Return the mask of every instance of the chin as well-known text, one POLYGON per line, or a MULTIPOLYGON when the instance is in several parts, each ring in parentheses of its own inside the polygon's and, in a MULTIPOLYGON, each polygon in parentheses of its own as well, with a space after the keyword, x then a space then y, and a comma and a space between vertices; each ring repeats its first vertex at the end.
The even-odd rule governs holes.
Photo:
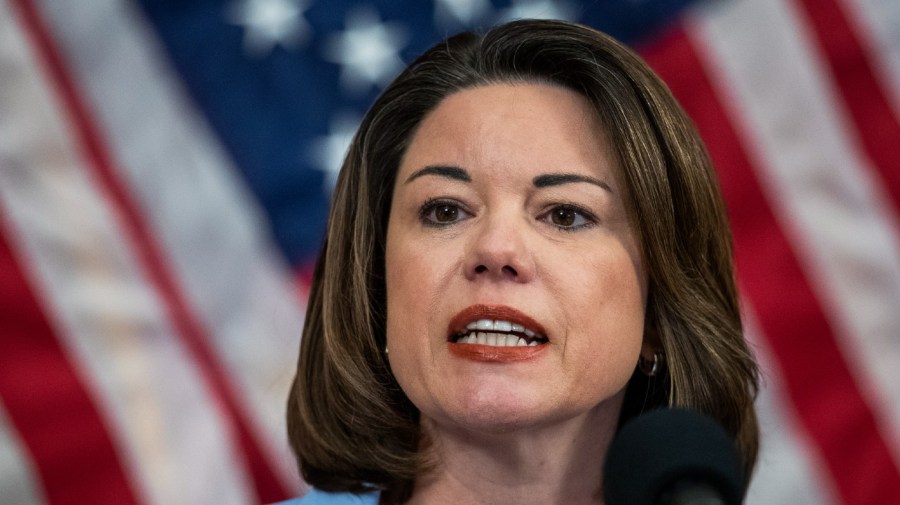
POLYGON ((422 414, 443 428, 473 434, 500 435, 552 427, 569 421, 595 423, 601 418, 617 419, 624 395, 624 389, 605 398, 558 398, 547 391, 531 388, 477 388, 460 394, 443 405, 435 405, 436 411, 423 410, 422 414))
POLYGON ((448 413, 452 423, 464 429, 479 432, 493 434, 507 433, 521 429, 526 429, 538 426, 560 416, 560 412, 555 412, 530 392, 501 390, 496 389, 491 391, 479 390, 458 399, 448 413))

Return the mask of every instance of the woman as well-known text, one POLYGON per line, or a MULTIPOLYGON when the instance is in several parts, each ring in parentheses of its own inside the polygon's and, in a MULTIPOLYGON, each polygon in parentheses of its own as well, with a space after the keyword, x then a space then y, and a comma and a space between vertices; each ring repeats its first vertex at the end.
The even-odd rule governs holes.
POLYGON ((288 433, 305 480, 316 488, 304 503, 600 503, 603 455, 619 425, 643 411, 668 405, 697 409, 721 423, 737 444, 749 476, 757 450, 755 363, 743 339, 734 279, 729 229, 712 168, 697 133, 664 86, 637 56, 610 38, 587 27, 562 22, 525 20, 498 26, 481 37, 464 33, 435 46, 407 68, 373 105, 356 134, 337 182, 327 236, 313 280, 297 373, 288 402, 288 433))

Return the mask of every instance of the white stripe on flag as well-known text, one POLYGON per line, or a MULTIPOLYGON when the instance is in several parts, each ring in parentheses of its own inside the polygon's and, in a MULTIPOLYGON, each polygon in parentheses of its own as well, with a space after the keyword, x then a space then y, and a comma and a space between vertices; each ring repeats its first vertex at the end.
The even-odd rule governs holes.
POLYGON ((877 74, 894 109, 894 114, 900 118, 900 2, 893 0, 842 0, 844 9, 854 26, 856 33, 864 43, 870 54, 877 74))
POLYGON ((839 103, 838 96, 802 22, 794 8, 783 0, 739 0, 698 19, 692 31, 722 95, 748 150, 777 215, 809 275, 853 373, 886 437, 895 460, 900 462, 900 381, 896 381, 896 364, 900 362, 900 346, 896 346, 896 329, 900 327, 900 240, 894 208, 879 186, 877 175, 852 139, 856 135, 839 103))
MULTIPOLYGON (((20 442, 5 413, 2 403, 0 403, 0 487, 3 503, 11 505, 39 505, 44 503, 38 482, 35 478, 29 455, 20 442)), ((0 41, 4 37, 0 36, 0 41)))
POLYGON ((761 435, 760 448, 756 469, 744 505, 767 505, 780 504, 803 505, 838 505, 840 500, 836 491, 830 485, 827 470, 822 467, 819 461, 808 449, 815 444, 806 435, 795 418, 790 400, 783 388, 784 380, 766 344, 767 340, 761 337, 759 328, 751 309, 745 307, 743 318, 745 333, 757 357, 761 372, 761 391, 756 403, 761 435))
POLYGON ((0 149, 5 161, 0 166, 0 210, 9 222, 10 237, 48 315, 76 367, 83 369, 90 392, 112 430, 110 435, 122 452, 123 462, 143 496, 150 504, 195 503, 249 504, 251 500, 246 476, 233 465, 235 452, 216 405, 211 404, 201 378, 172 329, 131 252, 104 195, 97 191, 55 106, 56 100, 43 76, 6 0, 0 0, 0 30, 7 53, 18 59, 0 73, 0 111, 0 149))
POLYGON ((238 400, 286 487, 296 490, 299 479, 285 438, 284 406, 302 330, 302 306, 287 265, 274 251, 260 210, 237 176, 237 171, 194 106, 185 96, 148 25, 130 3, 110 0, 87 0, 77 3, 43 0, 43 8, 90 103, 123 177, 127 181, 165 252, 178 281, 212 337, 208 341, 225 365, 240 394, 238 400), (133 89, 141 89, 141 99, 134 100, 133 89))

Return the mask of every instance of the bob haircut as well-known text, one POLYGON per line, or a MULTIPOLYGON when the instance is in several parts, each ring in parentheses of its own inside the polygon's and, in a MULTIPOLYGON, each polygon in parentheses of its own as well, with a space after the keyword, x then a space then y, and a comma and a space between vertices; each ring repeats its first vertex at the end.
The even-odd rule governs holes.
POLYGON ((585 26, 558 21, 521 20, 494 27, 481 36, 466 32, 438 44, 419 57, 385 90, 365 116, 352 142, 336 184, 325 241, 314 272, 296 376, 289 395, 287 418, 290 441, 305 481, 322 490, 360 492, 382 489, 383 504, 406 501, 414 478, 428 468, 428 444, 420 437, 418 412, 395 382, 384 353, 386 338, 385 245, 387 225, 397 170, 419 124, 444 98, 460 90, 497 83, 558 85, 586 97, 605 127, 631 198, 628 217, 638 234, 649 279, 645 336, 664 353, 663 367, 652 379, 636 369, 627 386, 620 424, 646 410, 668 406, 692 407, 718 421, 733 438, 742 456, 747 476, 751 474, 758 446, 757 422, 753 404, 758 388, 757 366, 744 340, 733 272, 731 236, 723 203, 708 155, 693 125, 662 82, 636 54, 608 36, 585 26))

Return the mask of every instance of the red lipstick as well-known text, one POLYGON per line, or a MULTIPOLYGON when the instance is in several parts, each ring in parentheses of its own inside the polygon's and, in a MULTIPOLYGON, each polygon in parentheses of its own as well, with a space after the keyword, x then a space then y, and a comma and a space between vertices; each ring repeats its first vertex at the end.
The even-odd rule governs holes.
POLYGON ((481 305, 473 305, 463 310, 451 319, 449 326, 449 332, 450 338, 466 330, 466 326, 470 323, 481 319, 504 320, 529 328, 536 333, 546 337, 546 330, 536 321, 519 310, 505 306, 481 305))
MULTIPOLYGON (((475 361, 491 363, 509 363, 525 361, 534 358, 547 349, 546 330, 533 319, 520 311, 505 306, 474 305, 465 309, 452 318, 449 324, 448 333, 448 346, 452 354, 461 358, 475 361), (456 342, 455 339, 462 333, 468 332, 467 325, 482 319, 501 320, 520 325, 532 331, 543 340, 539 345, 519 346, 496 346, 456 342)), ((509 333, 497 331, 493 333, 509 333)))
POLYGON ((520 346, 504 347, 473 344, 465 344, 449 342, 449 349, 451 353, 459 357, 475 361, 494 363, 506 363, 519 362, 529 360, 535 357, 547 348, 547 344, 543 344, 535 346, 520 346))

